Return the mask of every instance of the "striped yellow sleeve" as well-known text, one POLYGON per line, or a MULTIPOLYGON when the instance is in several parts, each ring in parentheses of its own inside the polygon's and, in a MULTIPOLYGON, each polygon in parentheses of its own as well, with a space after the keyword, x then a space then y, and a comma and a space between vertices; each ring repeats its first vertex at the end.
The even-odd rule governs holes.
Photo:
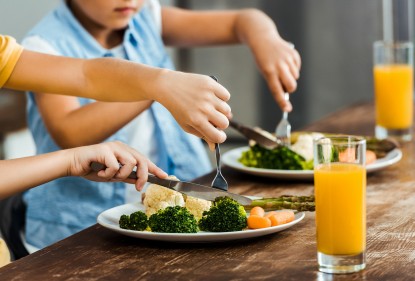
POLYGON ((23 50, 22 46, 18 44, 14 38, 7 36, 0 35, 0 89, 4 85, 9 78, 23 50))

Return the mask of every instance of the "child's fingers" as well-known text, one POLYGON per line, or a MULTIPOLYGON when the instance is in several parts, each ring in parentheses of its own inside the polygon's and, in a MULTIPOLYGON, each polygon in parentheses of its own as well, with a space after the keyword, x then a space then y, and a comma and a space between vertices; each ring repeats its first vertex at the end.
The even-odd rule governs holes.
POLYGON ((135 182, 135 186, 138 191, 141 191, 146 182, 147 182, 149 169, 148 167, 147 160, 140 156, 141 157, 136 157, 139 158, 139 159, 136 172, 137 177, 137 181, 135 182))
POLYGON ((278 76, 274 76, 273 78, 269 78, 267 81, 270 89, 276 101, 281 109, 286 112, 291 112, 292 110, 292 106, 290 102, 285 100, 284 95, 284 91, 281 84, 279 79, 278 76))
POLYGON ((297 87, 297 82, 293 75, 292 74, 290 68, 288 64, 284 64, 281 68, 280 74, 279 77, 284 89, 288 92, 291 93, 295 91, 297 87))
POLYGON ((221 100, 225 102, 229 101, 229 100, 231 96, 228 90, 219 83, 216 82, 216 81, 209 77, 210 81, 209 83, 214 83, 213 86, 215 95, 221 100))
POLYGON ((149 160, 147 160, 148 172, 152 174, 153 174, 159 178, 167 178, 168 176, 168 174, 149 160))

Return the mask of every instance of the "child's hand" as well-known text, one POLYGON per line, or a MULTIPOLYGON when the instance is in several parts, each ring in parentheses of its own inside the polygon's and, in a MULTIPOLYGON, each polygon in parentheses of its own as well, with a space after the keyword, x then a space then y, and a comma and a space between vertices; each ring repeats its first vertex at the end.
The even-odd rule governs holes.
POLYGON ((248 9, 239 13, 236 26, 236 33, 240 41, 248 45, 254 55, 257 65, 265 79, 275 99, 283 111, 292 111, 292 105, 284 99, 284 92, 291 93, 296 90, 301 66, 301 59, 299 53, 294 49, 292 44, 282 39, 278 33, 275 23, 264 13, 258 10, 248 9))
POLYGON ((229 126, 229 118, 231 118, 231 110, 227 102, 230 98, 230 94, 225 88, 210 77, 205 75, 192 74, 175 71, 166 71, 159 83, 164 94, 160 94, 158 101, 166 107, 172 114, 181 127, 187 132, 195 135, 205 140, 208 144, 221 143, 226 140, 226 135, 222 130, 229 126))
POLYGON ((149 160, 134 149, 120 142, 108 142, 95 145, 87 146, 71 149, 72 156, 68 170, 68 175, 75 176, 82 176, 90 180, 97 181, 122 181, 135 184, 137 190, 141 190, 146 182, 148 177, 148 173, 151 173, 160 178, 166 178, 168 175, 149 160), (90 166, 92 162, 97 162, 106 166, 107 168, 98 172, 99 173, 93 171, 90 166), (132 179, 128 179, 128 177, 135 167, 137 167, 137 180, 132 179))
POLYGON ((268 86, 281 109, 288 112, 292 110, 292 106, 290 102, 285 101, 284 97, 284 93, 287 92, 291 93, 297 89, 297 81, 300 77, 301 59, 299 54, 293 47, 293 45, 285 41, 280 37, 263 34, 258 39, 258 44, 256 44, 251 49, 253 52, 258 66, 265 79, 267 82, 268 86))

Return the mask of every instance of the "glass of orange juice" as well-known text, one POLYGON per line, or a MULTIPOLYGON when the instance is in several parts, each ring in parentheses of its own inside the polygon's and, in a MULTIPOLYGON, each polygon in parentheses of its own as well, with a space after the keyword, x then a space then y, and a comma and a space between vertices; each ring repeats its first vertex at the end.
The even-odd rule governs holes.
POLYGON ((316 213, 317 255, 319 270, 326 273, 348 273, 360 271, 365 268, 366 236, 366 171, 365 166, 366 142, 363 138, 348 136, 340 136, 338 137, 323 137, 314 141, 314 178, 316 213))
POLYGON ((392 42, 378 41, 374 43, 374 82, 376 123, 375 134, 377 138, 393 137, 401 141, 410 141, 412 138, 413 114, 413 42, 392 42))

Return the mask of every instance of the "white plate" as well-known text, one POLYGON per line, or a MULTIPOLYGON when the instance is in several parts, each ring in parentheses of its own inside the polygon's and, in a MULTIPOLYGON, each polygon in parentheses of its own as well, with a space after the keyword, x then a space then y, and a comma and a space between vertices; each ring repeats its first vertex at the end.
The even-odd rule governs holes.
POLYGON ((142 239, 163 241, 193 243, 214 242, 230 241, 234 240, 251 238, 275 233, 286 229, 300 222, 305 216, 304 212, 298 213, 295 216, 295 220, 289 223, 283 225, 260 229, 254 230, 247 230, 231 232, 209 232, 187 233, 161 233, 142 231, 127 230, 119 227, 119 219, 122 214, 130 214, 139 210, 144 211, 145 207, 140 203, 135 203, 131 204, 126 204, 109 209, 99 214, 97 221, 99 224, 106 228, 125 235, 142 239))
MULTIPOLYGON (((277 178, 290 179, 304 179, 313 180, 313 170, 286 170, 270 169, 254 168, 245 166, 237 160, 242 156, 242 152, 249 150, 249 146, 243 146, 245 147, 236 148, 229 151, 223 154, 222 158, 222 162, 226 165, 234 169, 250 174, 261 176, 277 178)), ((395 163, 399 161, 402 157, 402 151, 399 149, 395 149, 390 151, 386 156, 375 161, 374 163, 367 165, 366 169, 368 173, 370 173, 382 169, 395 163)))

